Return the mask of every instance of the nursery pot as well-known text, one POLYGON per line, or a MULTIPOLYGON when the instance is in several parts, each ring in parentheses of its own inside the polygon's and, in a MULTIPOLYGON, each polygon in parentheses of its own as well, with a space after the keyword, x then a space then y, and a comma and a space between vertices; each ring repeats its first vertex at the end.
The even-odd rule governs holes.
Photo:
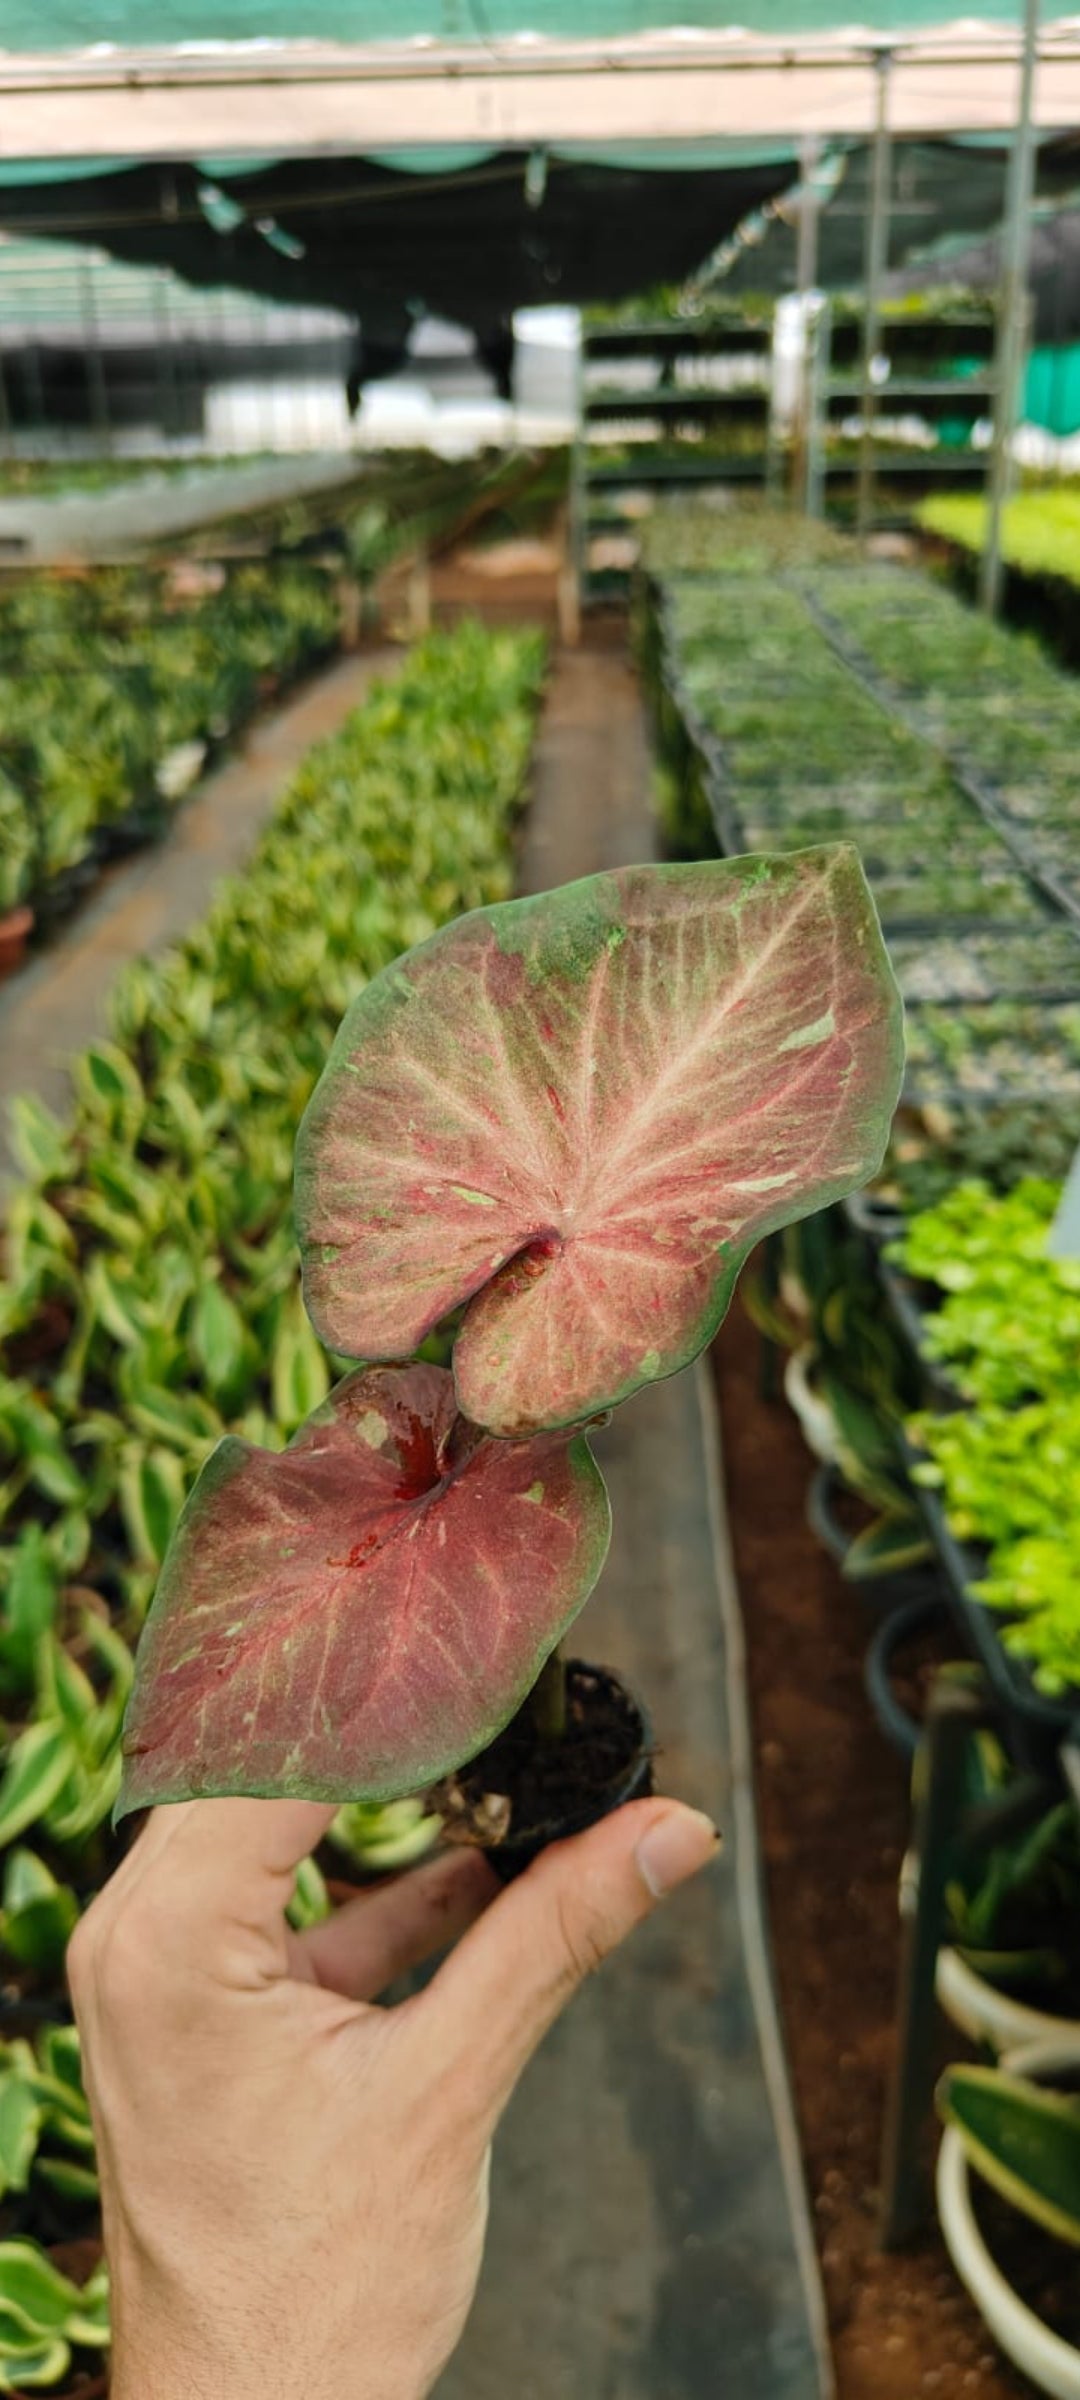
POLYGON ((527 1710, 520 1712, 493 1744, 454 1779, 463 1798, 476 1804, 493 1793, 510 1799, 510 1819, 505 1836, 485 1852, 495 1873, 506 1883, 522 1872, 549 1844, 586 1829, 631 1799, 648 1796, 653 1787, 652 1729, 643 1705, 611 1671, 575 1659, 565 1663, 567 1724, 565 1734, 541 1737, 527 1710))
POLYGON ((0 981, 15 971, 22 962, 34 924, 34 911, 23 904, 0 917, 0 981))
POLYGON ((939 2004, 954 2025, 976 2044, 986 2045, 998 2055, 1034 2043, 1063 2049, 1071 2043, 1071 2058, 1080 2057, 1080 2022, 1033 2007, 989 1983, 954 1947, 943 1947, 937 1956, 936 1991, 939 2004))
MULTIPOLYGON (((1049 2328, 1017 2295, 986 2245, 975 2216, 970 2194, 969 2167, 958 2132, 950 2125, 943 2135, 937 2166, 937 2205, 942 2232, 953 2266, 1003 2353, 1040 2389, 1056 2400, 1080 2400, 1080 2350, 1049 2328)), ((1065 2072, 1080 2072, 1080 2028, 1072 2035, 1028 2044, 1007 2053, 1001 2062, 1010 2072, 1050 2083, 1065 2072)))

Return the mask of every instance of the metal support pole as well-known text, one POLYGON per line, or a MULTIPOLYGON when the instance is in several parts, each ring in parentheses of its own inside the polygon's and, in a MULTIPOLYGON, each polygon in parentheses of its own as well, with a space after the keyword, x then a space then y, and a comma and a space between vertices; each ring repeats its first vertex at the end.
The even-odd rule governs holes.
POLYGON ((810 345, 805 507, 807 516, 820 521, 825 517, 825 445, 826 423, 824 400, 831 350, 832 322, 830 301, 825 297, 816 309, 807 336, 810 345))
POLYGON ((158 413, 163 447, 180 438, 182 430, 181 413, 177 382, 174 340, 169 307, 169 281, 166 273, 158 273, 154 278, 152 295, 156 337, 155 365, 158 413))
POLYGON ((796 505, 809 514, 809 464, 810 460, 813 366, 812 350, 813 334, 809 311, 809 297, 817 285, 820 200, 816 179, 821 149, 819 136, 806 135, 800 145, 800 187, 797 232, 796 284, 802 308, 801 342, 795 428, 794 493, 796 505))
POLYGON ((25 323, 23 356, 31 434, 35 436, 45 431, 47 414, 41 352, 37 339, 33 320, 28 317, 25 323))
POLYGON ((80 266, 80 284, 82 302, 83 336, 86 349, 86 370, 92 427, 101 441, 105 454, 111 454, 111 430, 107 389, 95 298, 93 262, 87 261, 80 266))
POLYGON ((970 1736, 988 1722, 987 1702, 972 1686, 938 1678, 931 1692, 917 1761, 914 1841, 901 1878, 902 1925, 896 2056, 888 2094, 882 2158, 882 2244, 897 2247, 915 2231, 922 2213, 923 2181, 920 2153, 931 2097, 936 1962, 944 1923, 946 1890, 953 1869, 963 1807, 965 1753, 970 1736))
POLYGON ((870 531, 874 501, 874 423, 877 389, 873 376, 879 348, 882 285, 887 267, 891 176, 891 140, 888 119, 891 54, 887 49, 875 52, 876 100, 875 129, 872 157, 871 203, 866 228, 864 310, 861 368, 861 425, 857 493, 857 530, 862 537, 870 531))
POLYGON ((999 611, 1003 578, 1002 543, 1004 510, 1010 487, 1012 442, 1017 422, 1022 369, 1027 339, 1027 291, 1035 165, 1033 106, 1039 25, 1039 0, 1025 0, 1024 34, 1017 122, 1010 156, 995 362, 994 428, 988 482, 988 516, 985 542, 980 563, 979 596, 981 607, 992 617, 999 611))
POLYGON ((575 362, 575 424, 570 456, 569 483, 569 532, 568 581, 572 586, 569 611, 571 621, 580 631, 581 611, 587 596, 588 562, 588 430, 585 408, 586 381, 584 348, 585 340, 584 326, 579 326, 578 345, 575 362))
POLYGON ((14 441, 13 418, 2 346, 0 346, 0 454, 10 457, 14 455, 14 441))

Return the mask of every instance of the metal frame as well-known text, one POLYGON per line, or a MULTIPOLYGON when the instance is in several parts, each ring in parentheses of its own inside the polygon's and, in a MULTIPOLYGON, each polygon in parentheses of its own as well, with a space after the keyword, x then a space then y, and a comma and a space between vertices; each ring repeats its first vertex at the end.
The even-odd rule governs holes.
POLYGON ((986 539, 980 563, 979 598, 984 611, 993 617, 999 610, 1003 583, 1003 519, 1013 474, 1012 443, 1016 428, 1029 321, 1027 288, 1035 172, 1035 75, 1039 42, 1040 0, 1025 0, 1024 33, 1018 106, 1010 164, 999 311, 993 441, 988 482, 988 517, 986 539))
POLYGON ((862 538, 871 530, 874 504, 874 425, 877 395, 874 372, 880 340, 882 292, 887 265, 891 187, 891 139, 889 112, 892 53, 884 48, 875 54, 876 98, 870 209, 866 226, 865 273, 860 380, 860 435, 856 513, 857 531, 862 538))
POLYGON ((804 328, 807 388, 807 412, 804 480, 804 508, 809 517, 820 520, 825 517, 826 423, 824 401, 827 385, 832 333, 832 315, 830 300, 826 296, 807 318, 804 328))
MULTIPOLYGON (((871 126, 866 39, 771 40, 724 30, 680 39, 655 33, 607 40, 354 45, 284 40, 272 48, 227 43, 203 52, 115 47, 106 57, 87 52, 0 57, 1 157, 184 156, 191 148, 192 94, 199 93, 199 144, 205 152, 299 154, 315 146, 348 152, 406 144, 496 141, 502 146, 551 142, 716 141, 718 125, 738 127, 737 140, 786 139, 809 130, 865 137, 871 126)), ((1013 27, 970 33, 962 21, 894 45, 890 115, 894 134, 1011 130, 1016 116, 1015 73, 1022 50, 1013 27)), ((1074 20, 1061 18, 1040 37, 1040 57, 1049 65, 1035 117, 1048 128, 1080 120, 1080 41, 1074 20)))

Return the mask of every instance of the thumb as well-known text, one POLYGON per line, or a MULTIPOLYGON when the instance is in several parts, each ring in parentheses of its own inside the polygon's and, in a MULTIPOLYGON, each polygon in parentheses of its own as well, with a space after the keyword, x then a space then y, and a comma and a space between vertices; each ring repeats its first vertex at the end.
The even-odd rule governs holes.
POLYGON ((667 1895, 716 1855, 721 1836, 707 1815, 668 1800, 630 1803, 583 1834, 552 1846, 495 1901, 461 1941, 422 1998, 422 2006, 441 2020, 434 2030, 429 2013, 427 2030, 442 2073, 467 2110, 493 2128, 529 2058, 578 1986, 667 1895))

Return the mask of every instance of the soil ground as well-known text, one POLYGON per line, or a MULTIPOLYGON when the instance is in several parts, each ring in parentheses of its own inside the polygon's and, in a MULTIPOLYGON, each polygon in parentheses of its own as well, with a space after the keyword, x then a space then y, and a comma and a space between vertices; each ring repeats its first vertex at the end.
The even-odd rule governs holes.
POLYGON ((882 2255, 876 2236, 878 2161, 885 2087, 892 2049, 898 1945, 897 1878, 908 1831, 908 1770, 882 1738, 861 1688, 869 1622, 866 1605, 842 1579, 805 1524, 804 1500, 811 1463, 788 1407, 761 1397, 758 1337, 737 1302, 716 1344, 715 1359, 727 1477, 727 1501, 745 1625, 759 1814, 776 1976, 835 2355, 838 2400, 1024 2400, 1034 2389, 1005 2365, 956 2280, 930 2213, 925 2234, 903 2254, 882 2255))

